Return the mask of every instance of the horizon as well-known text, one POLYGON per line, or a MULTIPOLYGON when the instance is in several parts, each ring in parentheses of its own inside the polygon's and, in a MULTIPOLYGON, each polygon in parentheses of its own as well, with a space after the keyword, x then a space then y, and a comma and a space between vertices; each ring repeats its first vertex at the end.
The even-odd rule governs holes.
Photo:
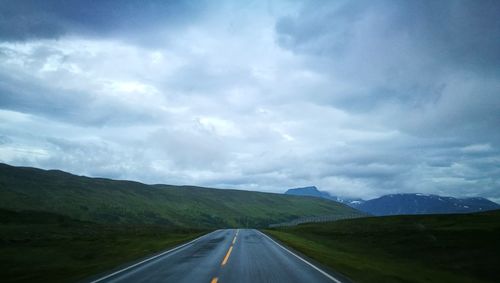
MULTIPOLYGON (((286 188, 281 191, 268 191, 250 190, 246 190, 243 188, 230 188, 210 187, 193 184, 181 184, 159 183, 144 183, 137 180, 129 179, 116 179, 99 176, 95 176, 79 175, 59 169, 54 168, 50 169, 46 169, 34 167, 24 166, 16 166, 5 163, 0 163, 9 166, 21 168, 32 168, 47 171, 57 171, 70 174, 79 177, 83 177, 101 179, 106 179, 115 181, 136 182, 149 186, 162 185, 180 187, 193 187, 210 189, 229 190, 236 190, 252 192, 256 192, 278 194, 286 194, 290 190, 309 188, 314 188, 320 192, 324 192, 328 193, 332 197, 336 197, 348 199, 352 199, 350 197, 346 197, 341 195, 333 195, 330 193, 321 189, 314 185, 312 185, 301 187, 296 187, 286 188)), ((410 195, 429 196, 450 197, 452 196, 445 195, 427 194, 415 192, 397 192, 399 193, 382 195, 376 197, 370 198, 354 198, 366 201, 373 200, 382 197, 393 195, 410 195)), ((496 203, 500 205, 500 200, 497 200, 485 197, 464 197, 456 199, 464 199, 483 198, 496 203)))
POLYGON ((410 2, 388 1, 333 1, 329 2, 287 1, 214 2, 110 1, 93 5, 79 0, 63 6, 59 0, 45 1, 4 1, 0 14, 0 136, 0 161, 9 165, 61 170, 76 175, 136 181, 147 184, 181 184, 228 189, 281 193, 290 188, 312 186, 336 196, 367 199, 398 193, 417 193, 456 197, 482 197, 500 203, 500 55, 500 6, 494 1, 426 1, 410 2))

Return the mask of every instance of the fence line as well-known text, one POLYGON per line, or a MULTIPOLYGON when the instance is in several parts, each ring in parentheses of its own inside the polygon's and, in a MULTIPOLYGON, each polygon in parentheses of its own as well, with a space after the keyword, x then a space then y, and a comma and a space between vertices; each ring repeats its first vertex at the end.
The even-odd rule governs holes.
POLYGON ((272 228, 281 227, 294 226, 305 223, 310 223, 329 222, 346 219, 351 219, 364 217, 364 216, 357 214, 349 214, 347 215, 331 215, 319 216, 301 217, 291 221, 273 224, 270 224, 269 227, 272 228))

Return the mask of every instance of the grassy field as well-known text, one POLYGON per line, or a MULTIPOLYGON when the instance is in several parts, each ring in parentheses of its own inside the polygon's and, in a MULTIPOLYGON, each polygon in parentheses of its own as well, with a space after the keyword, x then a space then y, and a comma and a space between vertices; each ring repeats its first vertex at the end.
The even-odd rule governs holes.
POLYGON ((500 210, 485 213, 458 215, 436 215, 373 217, 318 224, 307 224, 279 230, 266 230, 267 233, 295 249, 358 282, 500 282, 500 210))
POLYGON ((283 222, 300 217, 307 216, 361 214, 360 212, 342 204, 317 198, 245 191, 162 185, 147 185, 135 182, 76 176, 60 171, 47 171, 33 168, 15 167, 0 163, 0 208, 19 211, 33 209, 65 215, 75 219, 103 223, 155 224, 174 227, 191 227, 206 228, 229 227, 263 227, 269 224, 283 222))
POLYGON ((108 271, 120 265, 157 252, 197 237, 206 232, 198 230, 182 230, 150 225, 106 225, 77 221, 64 216, 39 211, 17 212, 0 210, 0 277, 2 282, 74 282, 101 272, 108 271))

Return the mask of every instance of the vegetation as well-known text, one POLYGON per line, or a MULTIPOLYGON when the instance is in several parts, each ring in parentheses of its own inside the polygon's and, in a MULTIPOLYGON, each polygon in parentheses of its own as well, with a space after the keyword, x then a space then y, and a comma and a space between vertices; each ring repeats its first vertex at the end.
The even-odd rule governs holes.
POLYGON ((500 282, 500 210, 485 213, 453 215, 427 215, 374 217, 315 224, 307 224, 276 230, 267 230, 266 232, 300 252, 347 276, 356 282, 500 282))
POLYGON ((153 224, 174 227, 214 228, 219 227, 261 227, 269 224, 283 222, 303 216, 338 215, 352 215, 360 212, 349 207, 332 201, 315 198, 246 191, 213 189, 196 187, 160 185, 147 185, 136 182, 84 177, 54 170, 47 171, 33 168, 15 167, 0 163, 0 208, 17 211, 34 209, 68 216, 74 219, 103 223, 153 224))
POLYGON ((185 230, 166 228, 161 226, 141 225, 111 225, 97 224, 75 220, 68 217, 51 213, 32 211, 16 212, 5 210, 0 210, 0 277, 3 282, 74 282, 86 277, 109 270, 117 266, 187 241, 200 235, 205 231, 195 230, 185 230))
POLYGON ((83 177, 55 170, 48 171, 32 168, 15 167, 0 163, 0 275, 3 282, 73 282, 167 248, 193 238, 212 228, 238 226, 260 226, 306 216, 358 213, 351 208, 331 201, 266 193, 181 186, 157 185, 147 185, 135 182, 83 177))

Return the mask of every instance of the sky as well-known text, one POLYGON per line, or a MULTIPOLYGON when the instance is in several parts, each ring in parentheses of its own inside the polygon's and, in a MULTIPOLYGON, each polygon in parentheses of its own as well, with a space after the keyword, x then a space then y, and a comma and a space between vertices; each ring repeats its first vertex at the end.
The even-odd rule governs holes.
POLYGON ((500 5, 499 1, 398 1, 166 1, 0 0, 0 161, 13 165, 65 170, 75 174, 141 181, 147 183, 184 184, 281 193, 289 188, 314 185, 335 195, 368 199, 386 194, 416 192, 461 197, 481 196, 500 202, 500 5))

